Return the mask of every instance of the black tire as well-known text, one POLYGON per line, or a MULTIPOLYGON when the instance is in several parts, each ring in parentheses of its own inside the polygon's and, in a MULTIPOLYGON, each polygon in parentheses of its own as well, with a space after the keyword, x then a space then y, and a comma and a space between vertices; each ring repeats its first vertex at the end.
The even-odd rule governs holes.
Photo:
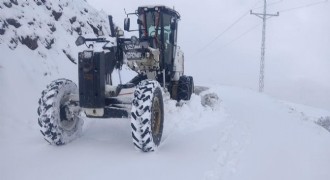
POLYGON ((191 96, 194 91, 194 85, 193 78, 190 76, 186 76, 184 75, 180 77, 178 84, 178 89, 177 94, 178 92, 177 99, 178 101, 183 100, 190 100, 191 96))
POLYGON ((47 142, 53 145, 62 145, 67 143, 73 140, 78 137, 81 133, 82 129, 83 121, 79 115, 80 111, 80 108, 77 102, 70 101, 69 96, 71 94, 78 94, 78 89, 76 84, 69 80, 65 79, 59 79, 50 83, 47 87, 42 93, 40 100, 39 98, 38 117, 38 123, 40 127, 40 131, 44 138, 47 142))
POLYGON ((164 115, 164 108, 161 87, 157 81, 151 80, 144 80, 138 84, 134 93, 134 98, 132 103, 131 120, 132 133, 133 143, 135 147, 141 151, 146 152, 154 151, 160 143, 163 131, 164 115))
POLYGON ((195 91, 194 83, 193 78, 192 76, 188 76, 188 77, 190 81, 190 88, 191 92, 190 97, 191 99, 191 96, 195 91))

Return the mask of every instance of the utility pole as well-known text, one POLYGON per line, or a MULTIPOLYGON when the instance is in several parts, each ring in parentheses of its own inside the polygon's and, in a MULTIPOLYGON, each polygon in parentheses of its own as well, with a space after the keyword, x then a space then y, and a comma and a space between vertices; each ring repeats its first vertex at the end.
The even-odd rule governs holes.
POLYGON ((259 92, 263 92, 264 88, 264 77, 265 59, 265 49, 266 31, 266 20, 271 17, 278 16, 279 16, 279 12, 276 13, 278 14, 267 14, 267 4, 266 0, 264 0, 264 6, 263 13, 255 13, 250 10, 250 14, 255 15, 263 20, 262 35, 261 52, 260 68, 259 81, 259 92))

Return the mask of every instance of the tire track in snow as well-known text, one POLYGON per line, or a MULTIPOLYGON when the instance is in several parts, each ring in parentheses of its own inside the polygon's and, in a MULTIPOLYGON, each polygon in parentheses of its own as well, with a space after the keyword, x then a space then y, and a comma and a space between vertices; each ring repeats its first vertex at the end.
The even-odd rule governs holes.
MULTIPOLYGON (((227 115, 226 120, 220 125, 218 136, 215 143, 212 148, 217 155, 216 163, 213 169, 205 173, 205 177, 204 179, 208 180, 212 180, 227 179, 224 177, 235 174, 237 165, 240 159, 240 154, 244 151, 245 147, 249 142, 250 137, 248 125, 245 121, 243 124, 241 120, 232 115, 232 111, 227 107, 226 101, 223 101, 222 106, 224 106, 224 111, 227 115)), ((216 92, 219 97, 223 100, 223 94, 221 90, 217 88, 216 92)))

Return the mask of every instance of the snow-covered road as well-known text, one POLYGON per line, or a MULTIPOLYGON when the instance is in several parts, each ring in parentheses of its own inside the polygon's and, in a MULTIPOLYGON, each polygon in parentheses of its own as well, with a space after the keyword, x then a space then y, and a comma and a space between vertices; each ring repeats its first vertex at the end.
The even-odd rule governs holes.
MULTIPOLYGON (((231 130, 229 138, 223 136, 224 143, 219 144, 217 150, 220 154, 218 161, 219 165, 215 169, 211 175, 215 175, 215 179, 266 179, 270 180, 287 179, 311 179, 328 179, 330 175, 329 169, 330 165, 330 158, 329 154, 330 150, 330 134, 324 129, 315 124, 312 118, 305 118, 299 113, 289 110, 285 103, 264 95, 252 91, 233 88, 221 88, 219 94, 229 115, 227 121, 233 122, 233 127, 231 130)), ((305 109, 307 114, 313 111, 305 109)))
POLYGON ((125 179, 224 179, 228 180, 243 179, 252 179, 256 180, 271 179, 310 179, 327 180, 330 176, 328 169, 330 165, 330 134, 323 128, 315 124, 312 118, 308 119, 309 111, 321 115, 329 115, 330 112, 312 109, 307 107, 304 108, 304 117, 297 111, 292 111, 288 104, 250 90, 219 86, 209 90, 217 93, 221 100, 218 106, 213 109, 200 105, 200 96, 194 95, 191 101, 181 107, 176 107, 174 101, 166 100, 166 122, 164 132, 163 141, 157 152, 151 153, 139 153, 133 147, 130 132, 129 119, 86 119, 83 136, 71 143, 60 147, 50 146, 44 141, 38 131, 37 121, 31 113, 25 115, 25 119, 21 119, 5 114, 0 114, 1 121, 0 134, 0 179, 125 179))

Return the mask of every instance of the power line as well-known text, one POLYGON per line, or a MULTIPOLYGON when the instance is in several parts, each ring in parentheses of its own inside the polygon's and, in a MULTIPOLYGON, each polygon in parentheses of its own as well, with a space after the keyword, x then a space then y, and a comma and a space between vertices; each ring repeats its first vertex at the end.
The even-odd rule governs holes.
POLYGON ((228 46, 229 45, 245 36, 245 35, 249 33, 255 29, 259 26, 260 26, 260 22, 259 24, 257 24, 254 26, 250 28, 246 31, 241 34, 231 41, 227 43, 223 46, 219 49, 221 49, 228 46))
POLYGON ((196 54, 198 54, 203 51, 212 44, 219 38, 223 35, 233 27, 239 22, 246 16, 248 15, 248 12, 247 12, 241 16, 223 31, 214 38, 208 43, 197 52, 196 54))
MULTIPOLYGON (((271 7, 272 6, 283 2, 283 0, 278 0, 280 1, 271 2, 273 3, 268 3, 267 7, 271 7)), ((255 9, 253 10, 265 7, 263 6, 263 5, 256 8, 251 8, 253 9, 255 9)))
POLYGON ((309 7, 314 6, 321 4, 326 3, 329 1, 327 0, 322 0, 324 1, 320 1, 316 2, 303 5, 302 5, 295 7, 290 8, 281 10, 278 12, 287 12, 295 10, 309 7))
MULTIPOLYGON (((254 30, 259 26, 262 24, 260 23, 259 23, 255 25, 250 28, 246 31, 245 31, 233 39, 222 46, 218 49, 217 48, 217 52, 218 52, 226 47, 240 39, 246 35, 254 30)), ((212 54, 213 54, 213 52, 209 53, 212 54)))
MULTIPOLYGON (((248 15, 248 12, 246 12, 243 14, 231 24, 223 31, 220 33, 208 43, 204 46, 198 51, 194 54, 198 54, 202 52, 213 43, 227 32, 230 30, 237 24, 245 17, 248 15)), ((317 2, 304 5, 291 8, 281 10, 278 12, 286 12, 298 9, 305 8, 313 6, 324 3, 328 2, 330 0, 325 0, 323 1, 319 1, 317 2)), ((268 4, 267 6, 269 7, 280 3, 284 1, 283 0, 279 0, 268 4)), ((264 6, 262 6, 255 8, 255 6, 262 0, 258 0, 254 5, 252 9, 258 9, 262 7, 264 6)), ((236 41, 236 39, 233 40, 236 41)))
POLYGON ((283 2, 283 0, 278 0, 280 1, 274 1, 276 2, 269 3, 267 7, 269 7, 283 2))
MULTIPOLYGON (((200 49, 200 50, 195 53, 198 54, 203 51, 212 44, 218 39, 231 29, 239 22, 245 17, 249 14, 249 11, 248 11, 243 14, 231 24, 223 31, 220 33, 208 43, 200 49)), ((256 8, 254 7, 262 0, 258 0, 253 6, 252 8, 256 8)))

